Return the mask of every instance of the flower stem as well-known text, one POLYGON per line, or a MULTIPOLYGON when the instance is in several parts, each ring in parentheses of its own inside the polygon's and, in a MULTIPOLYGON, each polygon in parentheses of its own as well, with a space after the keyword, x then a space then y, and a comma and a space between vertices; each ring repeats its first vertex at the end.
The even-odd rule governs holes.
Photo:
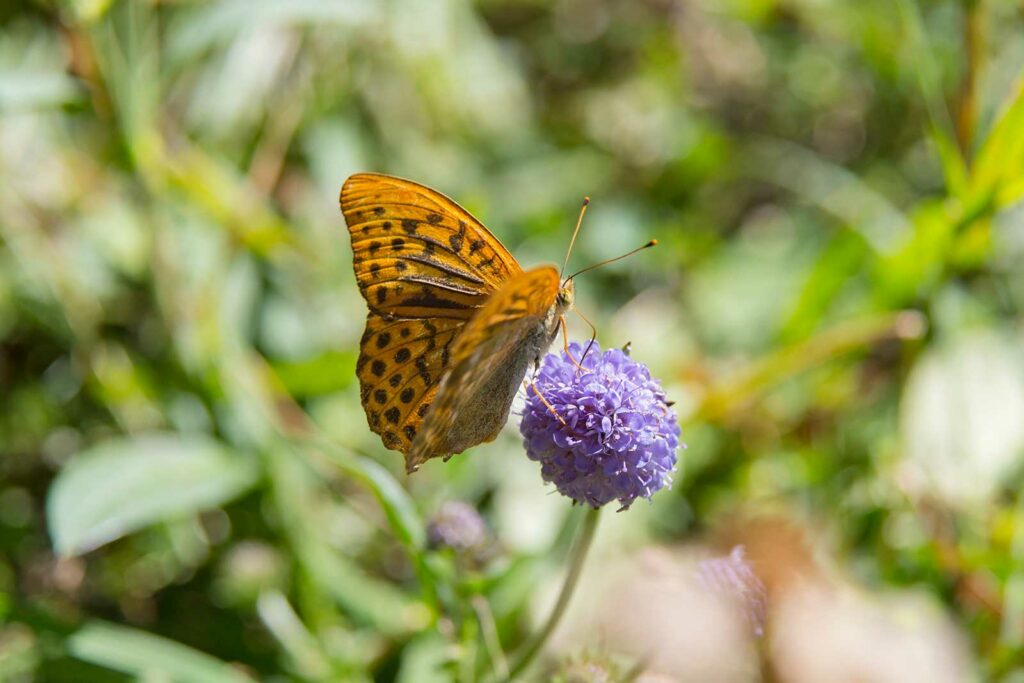
POLYGON ((567 575, 555 605, 542 628, 525 644, 512 663, 508 675, 502 681, 508 683, 515 680, 534 660, 558 625, 567 608, 579 578, 596 530, 600 512, 600 508, 588 510, 570 557, 567 575))

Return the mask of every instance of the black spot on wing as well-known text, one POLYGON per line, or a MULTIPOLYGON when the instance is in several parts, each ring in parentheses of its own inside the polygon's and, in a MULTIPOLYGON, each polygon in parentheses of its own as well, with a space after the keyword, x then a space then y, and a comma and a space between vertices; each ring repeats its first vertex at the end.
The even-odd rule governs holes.
POLYGON ((415 364, 419 375, 425 385, 429 387, 431 384, 432 378, 427 370, 428 366, 427 362, 424 356, 420 356, 416 359, 415 364))
POLYGON ((435 325, 428 320, 425 320, 423 324, 427 332, 427 352, 432 351, 436 346, 436 339, 437 329, 435 325))
POLYGON ((447 341, 442 349, 442 353, 441 362, 443 368, 447 368, 450 363, 450 346, 454 340, 454 336, 447 341))
POLYGON ((460 227, 459 232, 450 236, 449 239, 449 243, 454 252, 460 252, 463 246, 467 227, 463 221, 459 221, 460 227))

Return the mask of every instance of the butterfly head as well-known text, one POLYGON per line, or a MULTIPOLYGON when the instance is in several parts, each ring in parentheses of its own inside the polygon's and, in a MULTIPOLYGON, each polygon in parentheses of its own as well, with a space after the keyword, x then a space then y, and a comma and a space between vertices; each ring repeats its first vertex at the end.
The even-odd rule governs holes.
POLYGON ((573 279, 568 279, 561 286, 556 297, 556 305, 559 314, 569 310, 573 307, 575 294, 573 279))

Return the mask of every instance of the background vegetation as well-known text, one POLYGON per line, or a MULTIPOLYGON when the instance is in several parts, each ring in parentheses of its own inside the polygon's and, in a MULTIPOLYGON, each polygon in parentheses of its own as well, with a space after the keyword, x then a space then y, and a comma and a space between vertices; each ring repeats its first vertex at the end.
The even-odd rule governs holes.
MULTIPOLYGON (((456 198, 489 225, 524 264, 561 261, 581 196, 594 199, 573 262, 582 266, 657 237, 662 246, 580 279, 577 299, 607 347, 630 342, 677 402, 687 443, 673 488, 617 516, 601 531, 612 552, 694 543, 738 515, 770 512, 806 530, 832 570, 866 594, 911 591, 948 619, 969 654, 964 670, 985 680, 1024 681, 1024 418, 1021 309, 1024 304, 1024 6, 1012 0, 290 0, 177 1, 37 0, 0 6, 0 679, 69 681, 156 680, 471 680, 526 637, 539 588, 555 584, 579 512, 545 488, 512 427, 495 443, 408 477, 365 425, 353 371, 365 308, 356 290, 337 195, 343 179, 357 170, 380 170, 419 180, 456 198), (473 566, 425 549, 423 521, 446 499, 474 503, 495 533, 488 559, 473 566)), ((567 641, 550 660, 579 651, 567 641)))

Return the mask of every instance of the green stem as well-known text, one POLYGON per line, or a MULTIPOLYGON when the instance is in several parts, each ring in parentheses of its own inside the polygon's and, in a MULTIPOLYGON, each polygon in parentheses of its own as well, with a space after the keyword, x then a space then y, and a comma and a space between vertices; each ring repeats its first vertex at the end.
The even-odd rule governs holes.
POLYGON ((585 518, 578 537, 569 559, 568 572, 555 606, 544 625, 524 646, 511 665, 508 675, 502 681, 508 683, 515 680, 534 660, 558 625, 567 608, 577 584, 597 527, 600 509, 589 509, 585 518))
POLYGON ((497 628, 494 618, 487 600, 483 595, 477 594, 472 597, 470 602, 476 614, 487 657, 493 674, 504 678, 509 676, 509 669, 503 653, 497 628))
POLYGON ((977 118, 977 86, 985 55, 984 12, 982 0, 963 0, 963 47, 966 59, 958 99, 955 124, 958 144, 965 159, 970 161, 977 118))

